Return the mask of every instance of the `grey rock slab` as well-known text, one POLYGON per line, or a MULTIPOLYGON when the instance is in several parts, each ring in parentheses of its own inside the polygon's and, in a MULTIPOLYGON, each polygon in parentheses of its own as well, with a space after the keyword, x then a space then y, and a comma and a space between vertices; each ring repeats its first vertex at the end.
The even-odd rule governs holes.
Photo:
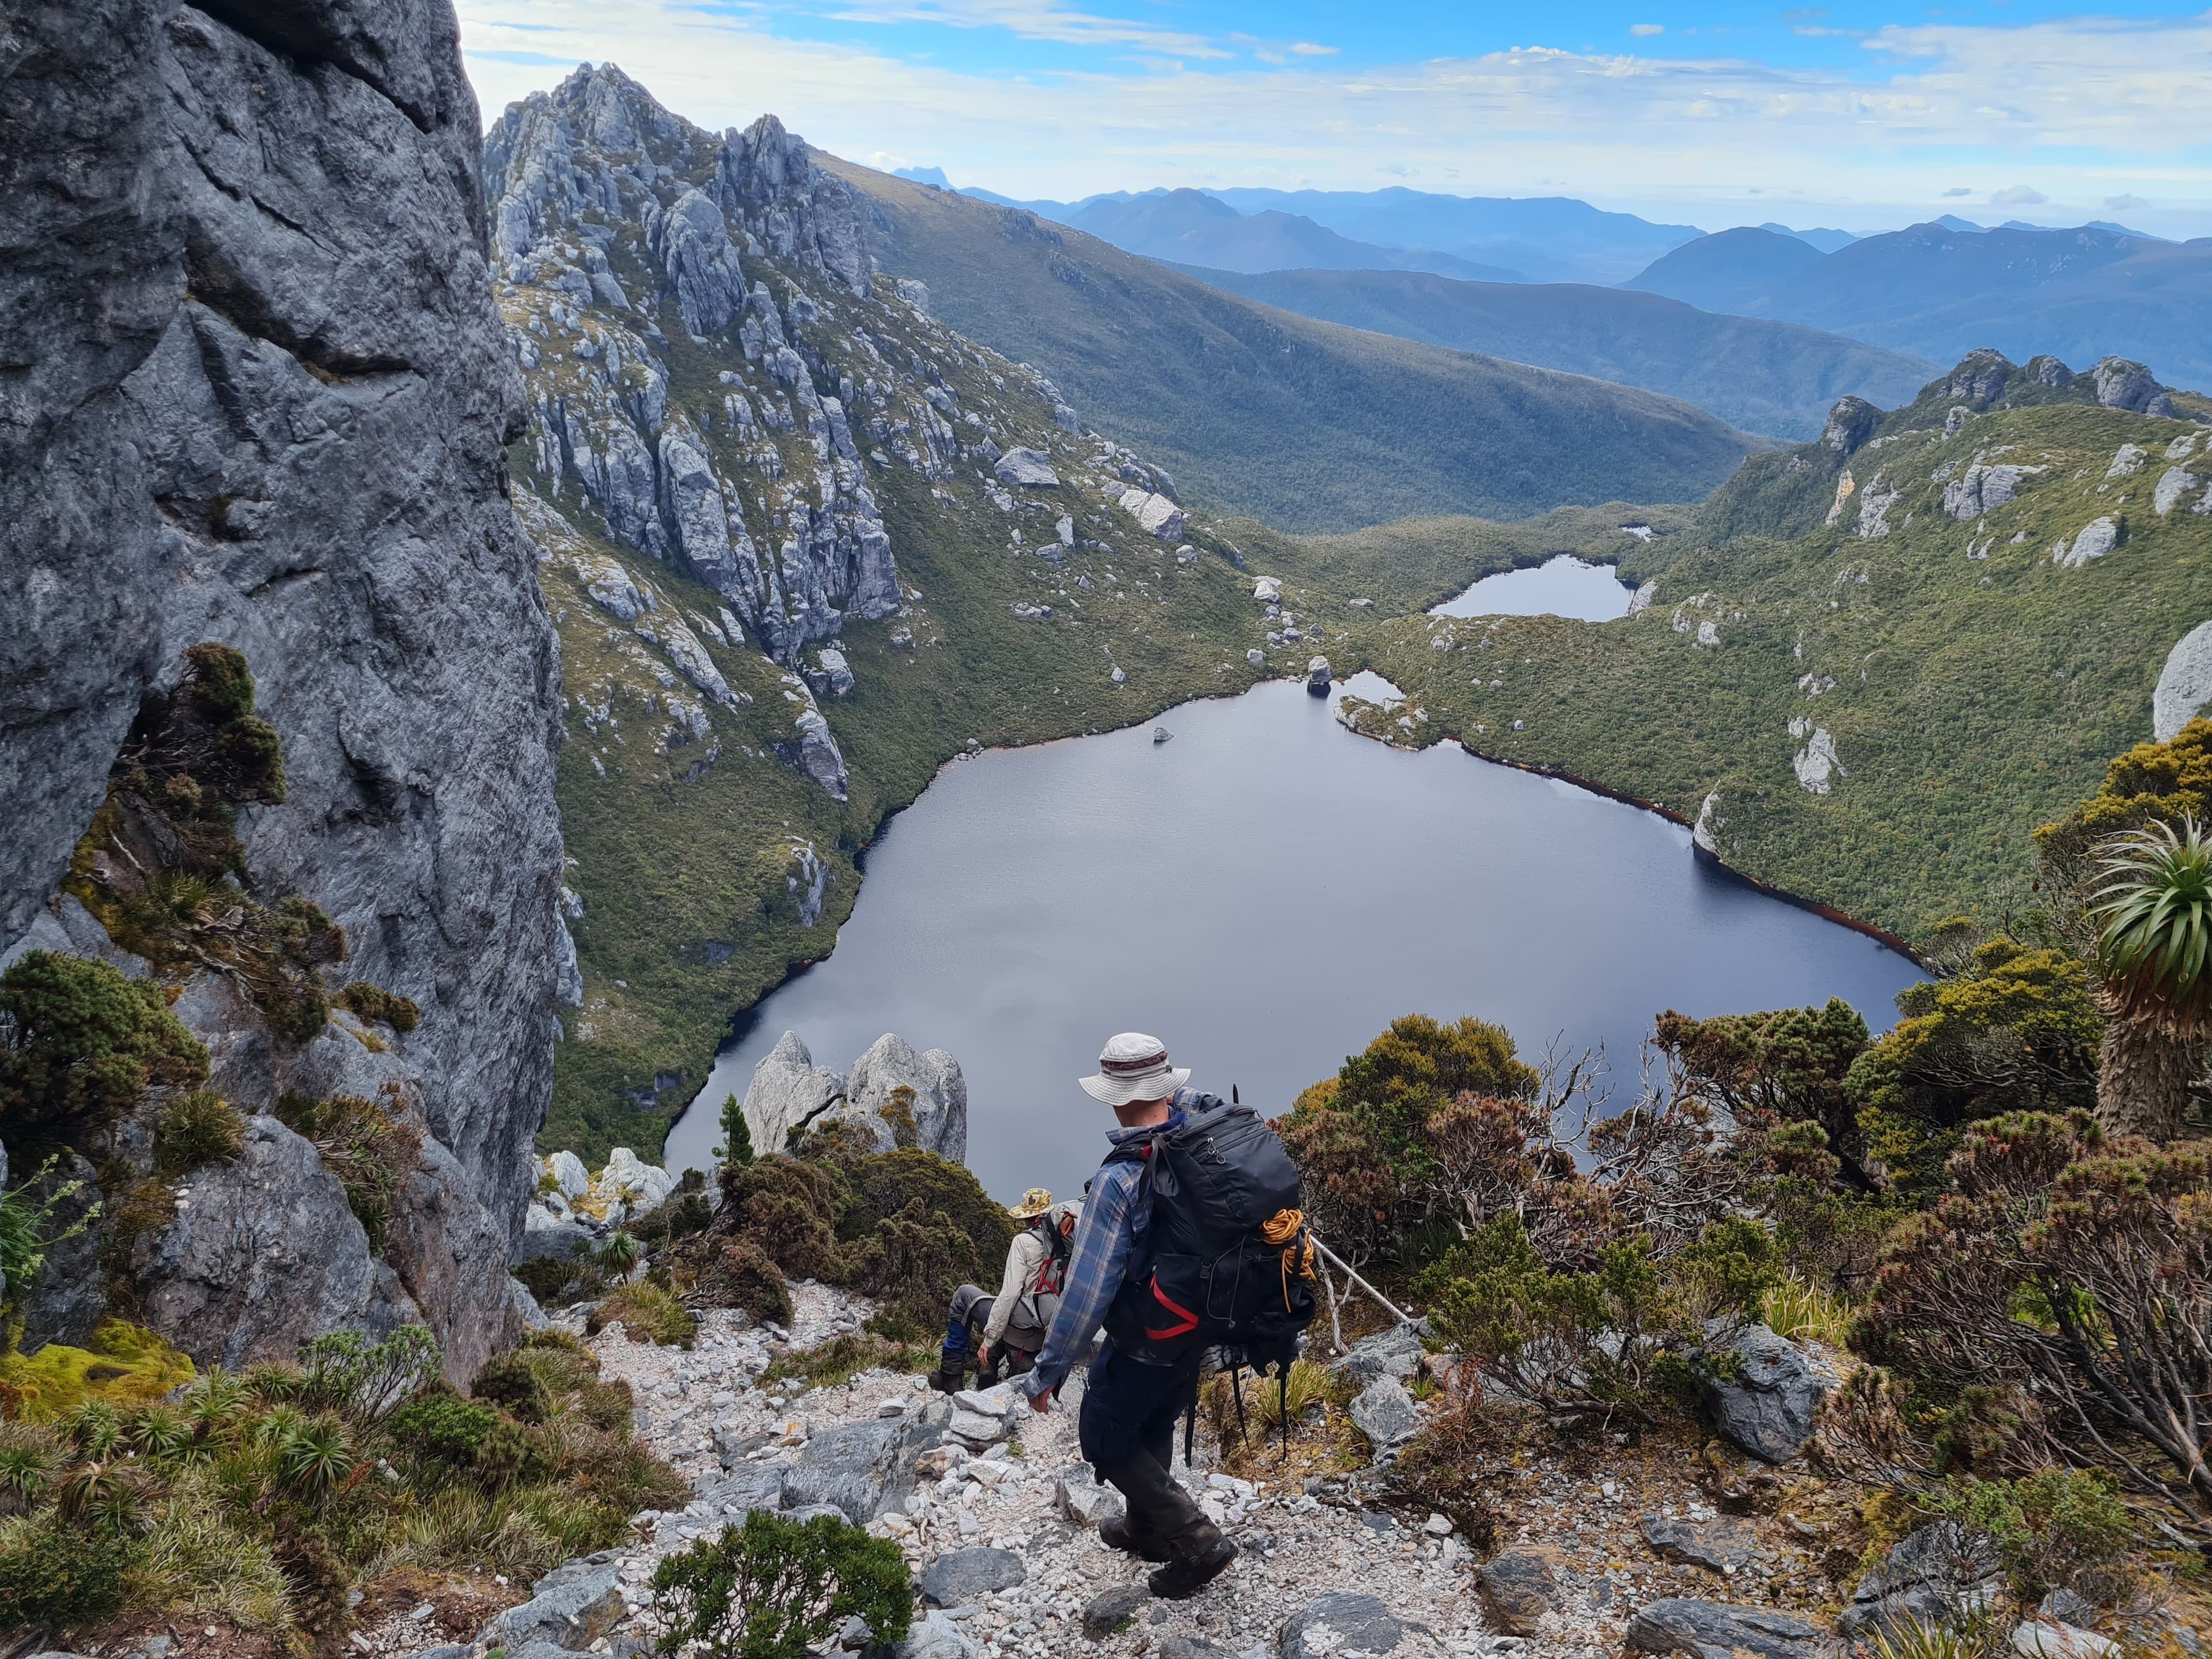
POLYGON ((1018 447, 1004 453, 994 465, 994 471, 1000 481, 1012 485, 1031 488, 1057 487, 1060 482, 1048 457, 1034 449, 1018 447))
POLYGON ((1093 1639, 1103 1639, 1116 1633, 1131 1623, 1152 1599, 1149 1587, 1141 1582, 1112 1587, 1091 1598, 1085 1607, 1082 1617, 1083 1633, 1093 1639))
POLYGON ((476 1650, 472 1644, 446 1644, 434 1647, 415 1650, 406 1656, 404 1659, 471 1659, 476 1650))
POLYGON ((915 1621, 908 1638, 894 1648, 895 1659, 976 1659, 980 1648, 957 1621, 933 1608, 915 1621))
POLYGON ((1074 1524, 1094 1528, 1109 1520, 1120 1518, 1126 1514, 1126 1500, 1117 1489, 1094 1480, 1086 1468, 1064 1471, 1056 1480, 1055 1504, 1060 1513, 1074 1524))
POLYGON ((480 1643, 505 1644, 511 1651, 538 1640, 570 1652, 586 1650, 626 1613, 621 1594, 618 1569, 615 1565, 580 1562, 567 1565, 534 1583, 532 1599, 497 1614, 478 1636, 480 1643))
POLYGON ((272 1117, 247 1118, 244 1148, 237 1158, 192 1173, 172 1226, 156 1237, 138 1267, 148 1323, 199 1363, 238 1370, 255 1364, 289 1360, 306 1340, 332 1329, 362 1330, 380 1337, 408 1321, 414 1310, 403 1296, 395 1299, 337 1177, 325 1167, 313 1146, 272 1117))
POLYGON ((1244 1656, 1220 1645, 1200 1638, 1170 1632, 1160 1635, 1155 1641, 1153 1651, 1156 1659, 1244 1659, 1244 1656))
POLYGON ((1024 1583, 1027 1574, 1021 1557, 1011 1551, 987 1547, 975 1547, 943 1553, 915 1577, 916 1586, 926 1598, 945 1607, 962 1606, 987 1593, 1014 1588, 1024 1583))
POLYGON ((1493 1558, 1476 1571, 1476 1586, 1490 1622, 1504 1633, 1521 1637, 1534 1635, 1539 1620, 1555 1607, 1559 1587, 1548 1563, 1541 1557, 1529 1552, 1508 1552, 1493 1558))
POLYGON ((816 1066, 807 1046, 795 1032, 787 1031, 755 1069, 742 1106, 754 1146, 762 1153, 782 1151, 793 1130, 803 1127, 848 1094, 846 1079, 837 1073, 816 1066))
POLYGON ((1707 1522, 1688 1522, 1653 1513, 1642 1516, 1641 1529, 1648 1546, 1662 1559, 1720 1572, 1732 1572, 1752 1562, 1758 1550, 1754 1528, 1746 1522, 1727 1516, 1707 1522))
POLYGON ((1630 1617, 1625 1641, 1629 1651, 1656 1654, 1680 1653, 1704 1659, 1816 1659, 1823 1637, 1818 1626, 1798 1616, 1775 1608, 1735 1606, 1692 1598, 1665 1598, 1643 1605, 1630 1617))
POLYGON ((1995 1540, 1946 1519, 1920 1528, 1893 1547, 1879 1565, 1863 1577, 1837 1621, 1843 1633, 1856 1636, 1886 1629, 1904 1620, 1938 1625, 1993 1604, 2000 1586, 2001 1559, 1995 1540))
POLYGON ((1413 1436, 1420 1428, 1420 1416, 1409 1394, 1395 1376, 1382 1376, 1369 1384, 1353 1401, 1349 1409, 1353 1422, 1378 1450, 1395 1446, 1413 1436))
POLYGON ((1361 1389, 1385 1374, 1401 1381, 1415 1373, 1422 1356, 1422 1328, 1417 1324, 1401 1324, 1357 1342, 1346 1354, 1327 1368, 1330 1376, 1361 1389))
POLYGON ((926 1414, 912 1418, 866 1419, 827 1428, 814 1435, 787 1468, 782 1492, 786 1506, 794 1509, 814 1504, 835 1504, 855 1523, 863 1525, 893 1505, 902 1504, 915 1484, 915 1455, 936 1442, 938 1430, 926 1414))
MULTIPOLYGON (((701 1491, 701 1499, 725 1515, 733 1508, 738 1518, 757 1510, 775 1511, 783 1507, 787 1469, 781 1464, 771 1463, 741 1464, 727 1476, 701 1491)), ((719 1446, 723 1431, 718 1428, 715 1432, 719 1446)))
POLYGON ((1729 1330, 1717 1323, 1707 1328, 1708 1353, 1732 1355, 1733 1376, 1707 1376, 1701 1386, 1703 1407, 1716 1432, 1735 1446, 1771 1464, 1782 1464, 1797 1455, 1810 1437, 1820 1406, 1838 1382, 1833 1370, 1760 1323, 1729 1330))
POLYGON ((2011 1632, 2009 1646, 2022 1659, 2112 1659, 2122 1651, 2120 1644, 2099 1634, 2057 1620, 2039 1619, 2021 1621, 2011 1632))
POLYGON ((1404 1628, 1379 1598, 1367 1595, 1337 1593, 1314 1598, 1289 1616, 1279 1628, 1278 1641, 1281 1659, 1344 1659, 1352 1653, 1380 1655, 1395 1650, 1402 1638, 1404 1628))
POLYGON ((2191 629, 2169 652, 2154 690, 2153 703, 2153 738, 2159 742, 2168 742, 2212 700, 2212 622, 2205 622, 2191 629))
POLYGON ((2034 1616, 2088 1628, 2094 1626, 2098 1615, 2096 1607, 2074 1590, 2063 1587, 2049 1591, 2038 1604, 2034 1616))

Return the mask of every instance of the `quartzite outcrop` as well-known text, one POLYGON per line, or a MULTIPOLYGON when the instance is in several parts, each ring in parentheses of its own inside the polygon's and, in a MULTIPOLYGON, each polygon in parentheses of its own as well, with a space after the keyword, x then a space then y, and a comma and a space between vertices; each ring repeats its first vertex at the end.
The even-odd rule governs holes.
MULTIPOLYGON (((188 1283, 149 1298, 177 1340, 203 1358, 276 1346, 331 1321, 370 1326, 422 1313, 463 1375, 515 1325, 507 1279, 481 1248, 519 1230, 550 1079, 560 844, 552 793, 560 688, 554 636, 507 495, 505 447, 522 427, 521 389, 491 295, 479 168, 479 119, 445 0, 228 0, 204 9, 155 0, 33 3, 10 8, 0 118, 0 951, 70 944, 55 892, 143 698, 176 684, 185 649, 213 640, 243 652, 283 744, 288 799, 245 811, 237 825, 254 897, 312 899, 344 927, 351 954, 343 970, 418 1002, 420 1027, 374 1059, 426 1133, 380 1260, 341 1274, 270 1275, 249 1309, 224 1309, 188 1283)), ((178 1006, 216 1052, 216 1085, 250 1114, 266 1111, 292 1063, 221 995, 187 996, 178 1006)), ((152 1255, 191 1258, 210 1273, 251 1242, 257 1204, 325 1213, 327 1194, 246 1193, 229 1218, 190 1210, 152 1255)), ((319 1174, 274 1118, 255 1118, 256 1167, 319 1174)), ((324 1262, 353 1261, 358 1238, 329 1238, 324 1262)))

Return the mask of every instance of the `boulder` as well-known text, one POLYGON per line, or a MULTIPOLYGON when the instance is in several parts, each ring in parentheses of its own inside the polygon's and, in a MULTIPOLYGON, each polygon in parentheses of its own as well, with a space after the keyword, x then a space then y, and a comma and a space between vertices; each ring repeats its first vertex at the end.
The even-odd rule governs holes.
POLYGON ((1123 1631, 1152 1598, 1148 1585, 1141 1581, 1110 1588, 1089 1600, 1083 1611, 1082 1625, 1085 1636, 1095 1640, 1103 1639, 1123 1631))
POLYGON ((964 1076, 956 1058, 939 1048, 919 1054, 896 1034, 884 1034, 854 1063, 846 1089, 848 1103, 842 1115, 848 1119, 873 1119, 891 1131, 895 1145, 916 1146, 956 1163, 964 1161, 968 1127, 968 1097, 964 1076), (901 1089, 911 1091, 911 1099, 896 1097, 901 1089))
POLYGON ((1832 1369, 1760 1323, 1729 1328, 1717 1321, 1707 1328, 1708 1352, 1733 1355, 1731 1376, 1707 1376, 1700 1385, 1704 1409, 1717 1434, 1740 1449, 1769 1463, 1780 1464, 1796 1455, 1811 1436, 1818 1408, 1838 1382, 1832 1369))
POLYGON ((1351 1652, 1377 1656, 1393 1651, 1401 1641, 1404 1629, 1380 1599, 1368 1595, 1336 1593, 1314 1598, 1288 1617, 1279 1628, 1278 1641, 1281 1659, 1341 1659, 1351 1652))
POLYGON ((1005 453, 995 463, 994 471, 999 479, 1008 485, 1024 488, 1056 488, 1061 483, 1046 455, 1033 449, 1018 447, 1005 453))
POLYGON ((2086 526, 2069 543, 2063 538, 2053 551, 2054 562, 2064 568, 2081 568, 2091 561, 2106 556, 2118 545, 2119 533, 2117 521, 2112 516, 2101 516, 2086 526))
POLYGON ((894 1659, 976 1659, 980 1650, 959 1623, 949 1619, 944 1613, 932 1608, 914 1622, 907 1638, 893 1648, 894 1659))
MULTIPOLYGON (((782 1465, 771 1462, 749 1464, 741 1462, 724 1479, 702 1489, 699 1498, 733 1522, 755 1511, 775 1511, 783 1509, 787 1468, 782 1465)), ((718 1448, 721 1443, 721 1430, 715 1431, 718 1448)))
POLYGON ((533 1203, 526 1210, 523 1231, 508 1251, 510 1266, 545 1258, 565 1261, 572 1259, 580 1249, 590 1249, 597 1237, 596 1231, 582 1223, 558 1217, 544 1205, 533 1203))
POLYGON ((902 1504, 916 1482, 913 1464, 915 1455, 937 1441, 939 1428, 927 1413, 902 1419, 871 1419, 823 1429, 808 1440, 785 1473, 782 1499, 788 1508, 833 1504, 855 1524, 863 1525, 890 1507, 902 1504))
POLYGON ((1253 599, 1263 604, 1279 604, 1281 597, 1281 579, 1274 577, 1260 577, 1255 581, 1253 592, 1253 599))
POLYGON ((1662 1559, 1724 1573, 1734 1572, 1751 1562, 1758 1553, 1754 1528, 1741 1520, 1728 1517, 1707 1522, 1689 1522, 1650 1513, 1642 1516, 1641 1531, 1650 1548, 1662 1559))
POLYGON ((1368 1385, 1352 1401, 1349 1412, 1354 1424, 1369 1439, 1378 1452, 1397 1445, 1414 1434, 1420 1426, 1420 1417, 1409 1394, 1395 1376, 1385 1375, 1368 1385))
POLYGON ((1640 1607, 1629 1620, 1625 1642, 1629 1652, 1688 1654, 1693 1659, 1815 1659, 1822 1646, 1821 1631, 1802 1618, 1775 1608, 1726 1605, 1694 1598, 1664 1598, 1640 1607))
POLYGON ((309 1142, 272 1117, 247 1117, 244 1147, 237 1158, 193 1172, 170 1227, 138 1248, 137 1278, 145 1297, 146 1323, 203 1366, 219 1364, 234 1372, 261 1362, 289 1362, 305 1341, 331 1330, 355 1330, 379 1338, 421 1316, 391 1269, 370 1254, 365 1231, 349 1205, 344 1189, 309 1142))
POLYGON ((512 1652, 540 1640, 564 1651, 586 1651, 627 1613, 621 1594, 618 1568, 611 1560, 601 1564, 582 1559, 564 1565, 532 1585, 532 1599, 495 1615, 477 1636, 480 1644, 505 1646, 512 1652))
POLYGON ((1840 459, 1847 459, 1867 443, 1882 418, 1882 410, 1866 399, 1855 396, 1845 396, 1832 408, 1821 437, 1822 444, 1840 459))
POLYGON ((1413 1375, 1418 1369, 1424 1352, 1421 1345, 1424 1326, 1419 1322, 1411 1324, 1401 1324, 1357 1342, 1346 1355, 1327 1368, 1331 1378, 1359 1390, 1384 1375, 1402 1380, 1413 1375))
POLYGON ((2040 1618, 2021 1622, 2011 1632, 2010 1647, 2022 1659, 2116 1659, 2122 1651, 2121 1644, 2066 1622, 2040 1618))
POLYGON ((1319 695, 1325 695, 1332 689, 1333 677, 1331 665, 1327 657, 1316 654, 1310 659, 1307 669, 1308 687, 1310 691, 1319 695))
POLYGON ((590 1189, 590 1176, 583 1162, 574 1152, 565 1150, 553 1152, 541 1162, 542 1174, 551 1178, 555 1188, 565 1200, 573 1200, 582 1196, 590 1189))
POLYGON ((628 1147, 612 1147, 607 1163, 575 1208, 613 1228, 658 1207, 674 1189, 678 1178, 664 1168, 645 1164, 628 1147))
POLYGON ((753 1146, 761 1154, 783 1151, 793 1131, 801 1128, 847 1095, 846 1079, 839 1073, 816 1067, 808 1048, 795 1032, 786 1031, 768 1055, 757 1064, 745 1095, 743 1107, 753 1146))
POLYGON ((1167 1632, 1156 1638, 1152 1651, 1155 1659, 1241 1659, 1230 1650, 1204 1639, 1167 1632))
POLYGON ((1027 1573, 1021 1558, 1011 1551, 978 1546, 943 1553, 916 1576, 915 1585, 923 1596, 942 1607, 961 1607, 988 1593, 1014 1588, 1024 1583, 1027 1573))
POLYGON ((853 691, 856 683, 847 658, 842 651, 834 647, 822 647, 816 653, 816 668, 806 677, 811 689, 819 696, 842 697, 853 691))
POLYGON ((2090 373, 2094 380, 2098 403, 2103 407, 2165 417, 2172 413, 2172 398, 2144 364, 2110 356, 2095 364, 2090 373))
POLYGON ((1076 1466, 1060 1473, 1055 1486, 1055 1503, 1060 1513, 1077 1525, 1095 1528, 1107 1520, 1121 1518, 1126 1512, 1126 1502, 1119 1490, 1092 1480, 1087 1466, 1076 1466))
POLYGON ((2153 738, 2158 742, 2168 742, 2212 700, 2212 620, 2192 628, 2170 651, 2153 694, 2153 738))
POLYGON ((1535 1634, 1539 1620, 1556 1606, 1557 1583, 1548 1562, 1533 1552, 1514 1551, 1499 1554, 1477 1570, 1476 1586, 1490 1623, 1504 1633, 1524 1638, 1535 1634))
POLYGON ((2173 466, 2162 474, 2155 487, 2153 499, 2154 513, 2161 517, 2170 514, 2190 490, 2193 489, 2200 481, 2195 475, 2182 468, 2173 466))
POLYGON ((1995 1540, 1946 1519, 1920 1528, 1893 1547, 1880 1565, 1863 1579, 1838 1619, 1838 1627, 1847 1635, 1871 1634, 1904 1620, 1937 1625, 1992 1605, 2001 1594, 2001 1559, 1995 1540))

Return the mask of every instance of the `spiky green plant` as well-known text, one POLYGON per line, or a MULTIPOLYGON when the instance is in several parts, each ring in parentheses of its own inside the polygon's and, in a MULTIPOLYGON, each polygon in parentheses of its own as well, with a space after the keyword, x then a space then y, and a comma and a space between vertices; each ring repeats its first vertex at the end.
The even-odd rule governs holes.
POLYGON ((354 1466, 354 1450, 343 1425, 334 1418, 325 1417, 289 1425, 276 1443, 277 1470, 283 1483, 300 1494, 315 1499, 325 1495, 349 1474, 354 1466))
POLYGON ((614 1275, 624 1274, 635 1267, 641 1254, 641 1247, 637 1238, 627 1231, 618 1230, 610 1233, 593 1252, 593 1262, 603 1271, 614 1275))
POLYGON ((2100 1056, 2099 1114, 2108 1129, 2166 1141, 2180 1133, 2191 1084, 2200 1075, 2212 1026, 2212 844, 2192 816, 2178 827, 2160 821, 2112 838, 2100 850, 2101 880, 2090 909, 2099 923, 2099 967, 2106 1030, 2100 1056))

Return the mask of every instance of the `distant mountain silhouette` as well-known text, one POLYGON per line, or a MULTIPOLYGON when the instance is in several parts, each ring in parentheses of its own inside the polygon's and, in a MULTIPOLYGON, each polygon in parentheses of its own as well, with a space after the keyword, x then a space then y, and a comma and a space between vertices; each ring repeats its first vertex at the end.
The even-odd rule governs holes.
POLYGON ((2020 361, 2043 351, 2086 363, 2112 354, 2146 363, 2160 379, 2185 386, 2212 386, 2212 238, 2177 244, 2108 228, 1959 228, 1932 222, 1860 240, 1824 257, 1771 231, 1727 231, 1673 251, 1624 286, 1667 295, 1706 309, 1802 323, 1941 362, 1954 361, 1976 347, 1991 346, 2020 361))
POLYGON ((1248 275, 1178 266, 1195 278, 1281 308, 1328 322, 1613 381, 1692 402, 1743 430, 1800 440, 1818 435, 1834 402, 1850 394, 1889 407, 1910 401, 1935 370, 1929 362, 1798 325, 1707 313, 1660 295, 1583 284, 1505 284, 1455 281, 1423 272, 1291 270, 1248 275))
POLYGON ((1171 261, 1237 272, 1259 272, 1290 269, 1425 270, 1465 279, 1510 283, 1522 280, 1517 271, 1425 249, 1405 249, 1354 240, 1302 216, 1271 210, 1247 216, 1212 194, 1185 189, 1123 199, 1099 198, 1070 210, 1060 221, 1129 252, 1171 261))

